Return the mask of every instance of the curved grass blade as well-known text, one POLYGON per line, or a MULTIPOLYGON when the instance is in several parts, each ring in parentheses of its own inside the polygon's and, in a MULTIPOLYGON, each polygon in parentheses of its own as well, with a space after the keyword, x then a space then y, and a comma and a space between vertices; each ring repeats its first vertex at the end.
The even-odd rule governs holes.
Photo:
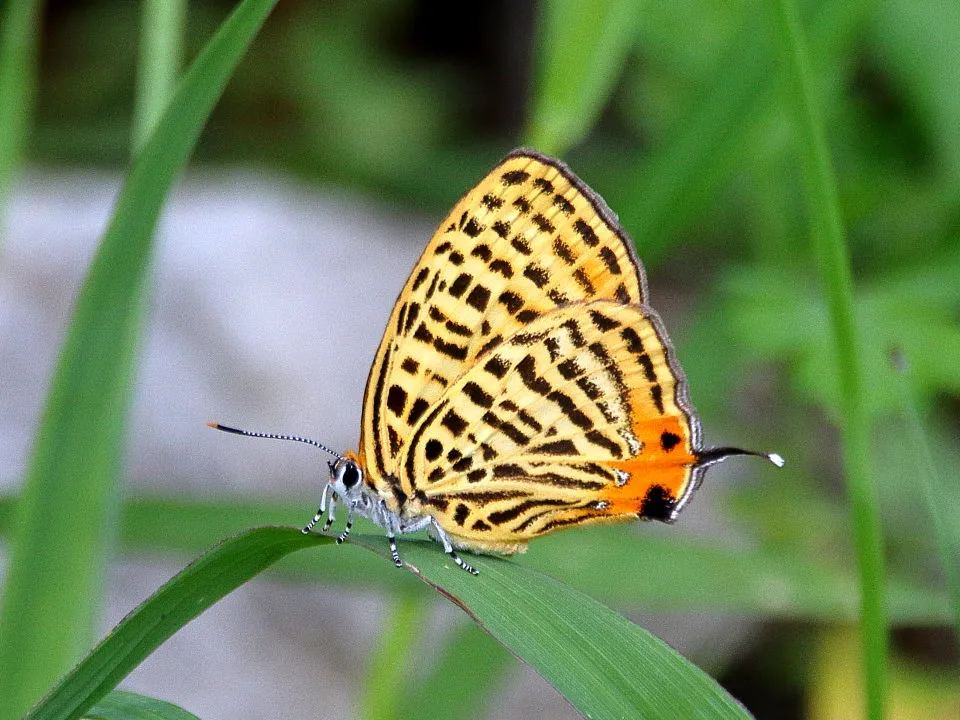
POLYGON ((124 619, 25 716, 24 720, 69 720, 77 718, 113 688, 155 649, 178 630, 224 596, 286 555, 305 548, 333 544, 334 538, 314 534, 308 535, 290 527, 262 527, 252 529, 223 541, 185 568, 124 619))
POLYGON ((640 2, 636 0, 595 0, 585 3, 574 0, 552 0, 542 5, 537 31, 537 47, 533 105, 525 138, 526 143, 552 155, 562 155, 590 131, 605 105, 622 70, 635 36, 636 24, 640 16, 640 2))
POLYGON ((917 479, 923 500, 931 521, 932 534, 944 575, 950 600, 956 637, 960 638, 960 564, 960 549, 949 529, 950 522, 942 506, 943 493, 939 490, 943 484, 931 451, 912 389, 912 377, 907 359, 900 351, 894 350, 891 359, 897 377, 896 381, 901 398, 902 411, 906 420, 908 438, 913 447, 914 454, 917 460, 917 479))
POLYGON ((39 0, 9 0, 0 7, 0 204, 5 203, 12 175, 16 170, 23 147, 32 106, 36 71, 35 64, 35 55, 39 25, 38 18, 40 6, 39 0))
POLYGON ((84 715, 85 720, 200 720, 197 716, 173 704, 160 700, 126 691, 113 691, 105 697, 84 715))
POLYGON ((151 137, 134 160, 119 196, 116 209, 80 294, 55 373, 33 449, 25 487, 20 499, 0 619, 0 720, 19 717, 88 645, 94 632, 106 555, 113 535, 118 506, 117 471, 122 457, 125 419, 146 299, 155 223, 172 182, 186 162, 207 119, 235 67, 272 8, 275 0, 246 0, 238 6, 194 62, 151 137), (68 542, 56 542, 50 525, 70 520, 68 542))
POLYGON ((888 618, 885 587, 886 578, 879 505, 870 474, 869 420, 865 403, 860 354, 860 343, 853 310, 853 280, 834 173, 815 96, 810 58, 795 4, 789 0, 773 0, 772 13, 787 71, 788 93, 799 134, 799 152, 808 198, 813 251, 824 285, 828 303, 835 356, 835 367, 841 399, 840 426, 844 469, 851 507, 854 540, 860 573, 861 622, 868 715, 876 720, 884 716, 889 648, 887 636, 888 618))
POLYGON ((141 28, 136 90, 132 123, 132 146, 135 154, 150 136, 175 89, 181 61, 184 30, 186 19, 186 0, 143 0, 141 14, 141 28))
MULTIPOLYGON (((461 570, 432 543, 412 541, 403 543, 400 556, 414 573, 470 615, 477 623, 513 653, 532 666, 588 718, 642 717, 647 718, 750 718, 749 713, 714 680, 653 635, 584 594, 537 571, 500 558, 472 555, 470 561, 481 573, 476 578, 461 570)), ((387 543, 382 537, 355 536, 351 541, 387 557, 387 543)))

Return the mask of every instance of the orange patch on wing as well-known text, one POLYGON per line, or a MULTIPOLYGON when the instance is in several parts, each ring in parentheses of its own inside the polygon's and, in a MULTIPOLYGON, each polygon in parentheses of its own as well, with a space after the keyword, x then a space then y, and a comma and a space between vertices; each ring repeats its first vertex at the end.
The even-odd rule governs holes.
POLYGON ((602 492, 603 498, 611 503, 611 510, 618 513, 636 513, 651 487, 660 485, 676 500, 685 494, 697 459, 690 449, 689 429, 686 423, 675 417, 661 417, 635 423, 634 432, 643 445, 641 453, 624 460, 605 462, 607 466, 623 471, 629 477, 625 484, 608 487, 602 492))

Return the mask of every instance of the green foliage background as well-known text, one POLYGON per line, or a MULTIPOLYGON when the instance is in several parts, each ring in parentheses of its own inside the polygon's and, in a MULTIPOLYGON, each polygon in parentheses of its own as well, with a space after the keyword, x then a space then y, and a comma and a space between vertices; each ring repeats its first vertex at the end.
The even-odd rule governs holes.
MULTIPOLYGON (((719 547, 687 538, 640 537, 627 528, 591 530, 544 539, 535 560, 540 569, 619 609, 736 611, 770 621, 756 666, 712 668, 759 716, 784 717, 765 707, 755 687, 774 684, 791 710, 816 717, 831 680, 817 671, 835 626, 854 622, 860 610, 855 538, 861 521, 851 514, 838 431, 849 418, 831 326, 831 294, 811 250, 811 228, 821 210, 807 189, 797 86, 776 18, 783 3, 625 2, 546 2, 535 8, 492 4, 477 18, 432 3, 284 2, 273 12, 234 75, 198 143, 193 163, 217 166, 254 163, 406 203, 438 217, 504 153, 524 141, 561 156, 617 210, 657 285, 690 307, 690 325, 671 329, 706 427, 788 457, 784 471, 767 471, 727 497, 729 521, 751 538, 751 547, 719 547)), ((834 2, 807 0, 798 6, 809 62, 805 76, 825 134, 850 266, 869 455, 869 481, 882 522, 888 611, 901 639, 932 632, 949 646, 957 604, 943 578, 956 574, 960 543, 960 445, 957 438, 960 364, 960 6, 932 1, 834 2), (908 360, 905 376, 889 362, 894 349, 908 360)), ((127 2, 53 4, 42 14, 33 3, 6 3, 0 52, 0 91, 8 100, 0 134, 0 192, 15 180, 18 160, 52 166, 125 165, 131 152, 131 114, 138 146, 157 113, 146 99, 169 95, 169 78, 143 79, 141 29, 161 25, 127 2), (9 40, 18 27, 29 29, 20 45, 9 40)), ((264 522, 300 522, 306 501, 286 507, 190 501, 119 500, 105 492, 99 513, 117 525, 92 546, 90 587, 97 593, 103 565, 115 550, 181 551, 185 560, 232 532, 264 522)), ((396 595, 399 610, 371 667, 385 693, 405 680, 388 658, 407 649, 427 591, 359 553, 321 568, 303 552, 280 563, 278 572, 301 580, 378 587, 396 595)), ((374 692, 361 701, 365 717, 471 716, 495 690, 508 656, 480 633, 454 632, 444 653, 488 657, 489 677, 427 676, 415 694, 387 704, 374 692), (463 688, 454 709, 441 709, 455 686, 463 688)), ((921 686, 920 713, 945 696, 959 705, 955 650, 924 657, 936 667, 917 682, 907 640, 895 643, 888 700, 921 686)), ((230 3, 196 2, 186 9, 183 44, 158 45, 153 62, 192 58, 225 18, 230 3)), ((11 498, 0 509, 0 524, 9 531, 14 513, 11 498)), ((130 305, 131 354, 142 308, 130 305)), ((860 678, 850 651, 839 659, 847 674, 860 678)), ((90 629, 79 626, 71 644, 87 647, 90 629)), ((109 436, 122 438, 122 415, 109 436)))

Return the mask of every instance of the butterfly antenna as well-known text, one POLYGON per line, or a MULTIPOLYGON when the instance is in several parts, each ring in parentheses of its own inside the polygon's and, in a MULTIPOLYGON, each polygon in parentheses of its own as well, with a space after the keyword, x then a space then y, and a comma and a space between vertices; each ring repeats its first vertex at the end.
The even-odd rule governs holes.
POLYGON ((722 461, 731 456, 746 455, 760 457, 766 459, 778 467, 783 467, 785 462, 782 456, 776 453, 767 453, 755 451, 744 450, 739 448, 727 447, 720 447, 711 449, 698 453, 698 466, 703 467, 711 465, 722 461))
POLYGON ((281 434, 267 433, 245 430, 232 427, 213 422, 207 422, 208 426, 218 430, 230 433, 252 437, 294 441, 311 445, 339 459, 343 456, 330 449, 324 445, 314 440, 298 436, 281 434))

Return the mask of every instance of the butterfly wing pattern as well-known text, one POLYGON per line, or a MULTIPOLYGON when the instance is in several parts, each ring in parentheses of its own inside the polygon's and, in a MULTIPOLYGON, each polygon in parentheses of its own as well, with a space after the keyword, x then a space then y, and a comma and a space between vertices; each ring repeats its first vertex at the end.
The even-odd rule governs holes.
POLYGON ((605 203, 562 163, 529 149, 511 153, 458 203, 427 246, 398 298, 371 370, 364 399, 360 457, 366 481, 392 512, 408 518, 431 516, 458 547, 503 553, 522 551, 529 539, 568 525, 642 518, 673 521, 699 482, 700 425, 687 396, 686 383, 657 313, 647 305, 646 277, 630 241, 605 203))
POLYGON ((760 455, 782 466, 781 456, 728 448, 702 449, 699 420, 688 398, 686 382, 660 318, 649 305, 644 271, 630 240, 605 202, 559 161, 532 150, 519 149, 509 155, 459 201, 428 244, 399 295, 373 362, 365 391, 359 452, 340 456, 319 443, 301 437, 251 432, 211 423, 212 427, 240 434, 307 442, 336 457, 316 515, 303 531, 308 533, 329 509, 325 530, 333 523, 336 501, 344 502, 349 515, 340 542, 349 534, 354 513, 366 516, 386 530, 395 564, 401 566, 395 535, 428 528, 459 567, 477 573, 456 554, 457 548, 506 554, 523 552, 530 539, 568 526, 642 519, 672 522, 686 504, 708 466, 733 455, 760 455))

